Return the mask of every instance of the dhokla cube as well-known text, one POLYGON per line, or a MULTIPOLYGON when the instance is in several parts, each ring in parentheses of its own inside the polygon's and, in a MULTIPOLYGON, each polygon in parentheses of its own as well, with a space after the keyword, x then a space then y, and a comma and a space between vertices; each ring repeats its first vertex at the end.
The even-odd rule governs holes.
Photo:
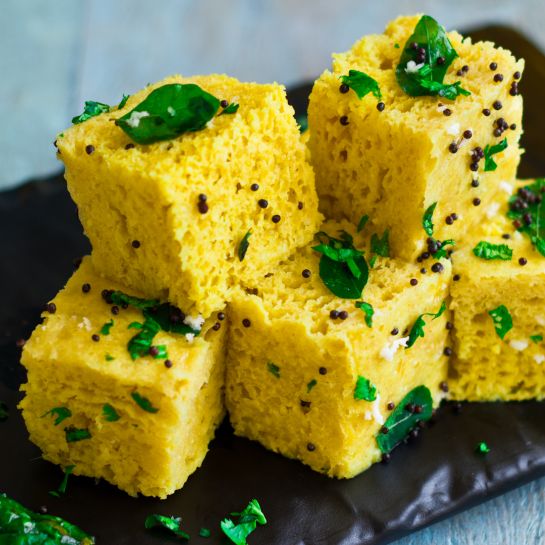
POLYGON ((539 224, 544 219, 541 203, 545 182, 540 180, 502 184, 506 191, 491 211, 497 213, 463 242, 463 248, 453 254, 453 281, 451 292, 454 329, 453 334, 454 355, 451 364, 449 384, 452 398, 459 400, 478 401, 541 399, 545 398, 545 246, 541 237, 545 234, 539 224), (536 237, 532 243, 532 232, 536 237))
POLYGON ((500 181, 514 179, 521 152, 518 144, 521 133, 522 101, 517 85, 525 65, 508 51, 488 42, 473 42, 454 31, 447 33, 432 17, 399 17, 387 26, 384 34, 365 36, 346 53, 333 55, 333 66, 319 77, 310 96, 309 112, 310 146, 321 210, 330 218, 347 218, 355 224, 364 213, 377 231, 389 229, 393 256, 410 260, 424 252, 426 236, 422 229, 422 219, 426 211, 435 205, 436 237, 441 240, 458 238, 479 220, 482 208, 490 204, 500 181))
POLYGON ((200 313, 206 318, 224 306, 234 285, 241 281, 254 282, 274 262, 287 258, 294 250, 310 241, 321 220, 318 212, 313 173, 296 122, 282 86, 244 83, 223 75, 187 77, 170 77, 131 96, 121 108, 115 108, 73 126, 57 139, 59 158, 65 163, 65 175, 71 196, 78 206, 80 219, 93 247, 92 260, 98 272, 128 287, 170 302, 192 314, 200 313), (181 114, 192 116, 193 126, 183 116, 172 131, 158 131, 181 114), (200 116, 203 112, 214 116, 205 124, 200 116), (146 109, 160 112, 164 116, 150 114, 146 109))
POLYGON ((224 355, 226 332, 225 322, 212 320, 203 324, 187 319, 173 306, 137 297, 139 292, 126 293, 120 285, 106 280, 94 271, 89 258, 85 258, 66 286, 47 307, 42 325, 38 325, 23 351, 22 362, 28 372, 28 382, 22 386, 25 396, 21 403, 24 419, 32 441, 42 450, 44 458, 63 467, 73 466, 73 474, 103 478, 132 495, 140 494, 163 498, 181 487, 192 472, 202 463, 216 427, 223 418, 224 355))
MULTIPOLYGON (((450 261, 441 259, 435 273, 398 260, 368 256, 374 265, 359 300, 333 295, 327 269, 343 273, 309 245, 275 267, 257 284, 238 291, 228 307, 231 322, 227 361, 226 396, 227 409, 236 434, 258 441, 267 448, 303 462, 315 470, 333 477, 346 478, 356 475, 384 456, 411 431, 419 417, 429 418, 433 409, 444 395, 448 359, 444 354, 448 333, 446 325, 449 313, 445 306, 450 278, 450 261)), ((321 229, 331 237, 353 242, 355 248, 365 248, 365 242, 349 223, 329 221, 321 229)))

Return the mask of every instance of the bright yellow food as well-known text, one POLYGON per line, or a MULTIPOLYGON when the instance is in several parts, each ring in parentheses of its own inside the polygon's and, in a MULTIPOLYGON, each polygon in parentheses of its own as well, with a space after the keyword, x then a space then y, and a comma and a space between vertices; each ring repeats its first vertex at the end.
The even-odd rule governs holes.
POLYGON ((449 384, 452 399, 473 401, 519 400, 545 397, 545 286, 545 257, 536 251, 527 237, 518 233, 506 215, 509 192, 532 182, 520 181, 515 184, 504 184, 504 191, 490 211, 493 215, 478 229, 464 240, 463 249, 453 254, 453 273, 459 276, 459 280, 452 283, 451 293, 454 322, 453 338, 455 355, 451 363, 449 384), (513 250, 512 259, 508 261, 494 260, 489 261, 476 257, 471 250, 482 240, 497 244, 505 244, 513 250), (502 340, 497 334, 489 312, 503 304, 508 310, 512 318, 513 325, 502 340), (504 234, 510 235, 508 239, 502 238, 504 234))
POLYGON ((312 169, 308 162, 291 106, 287 104, 284 87, 275 84, 242 83, 225 75, 186 77, 172 76, 131 96, 122 110, 103 114, 68 129, 57 141, 60 159, 64 162, 69 190, 79 209, 80 218, 93 247, 92 260, 97 271, 128 287, 171 302, 190 314, 200 313, 205 317, 224 306, 237 282, 255 282, 273 263, 286 258, 296 249, 309 241, 320 223, 312 169), (205 129, 184 134, 176 139, 145 145, 134 144, 114 121, 132 109, 157 87, 174 82, 195 83, 215 96, 241 105, 235 114, 216 116, 205 129), (251 231, 248 250, 243 261, 238 258, 238 248, 247 231, 251 231), (206 195, 207 213, 199 212, 199 197, 206 195), (258 204, 261 198, 269 203, 265 209, 258 204), (256 190, 250 189, 254 183, 260 187, 256 190))
MULTIPOLYGON (((382 457, 375 438, 390 413, 388 403, 397 403, 414 387, 423 384, 430 389, 435 405, 439 402, 447 375, 447 359, 443 354, 447 336, 448 310, 436 319, 425 317, 424 338, 418 338, 412 347, 406 349, 408 332, 420 314, 437 312, 447 297, 450 278, 450 262, 442 259, 443 273, 423 273, 414 265, 380 257, 363 292, 363 300, 372 305, 374 312, 372 328, 366 324, 364 312, 355 306, 355 301, 336 297, 324 286, 319 274, 319 255, 311 249, 312 244, 278 265, 271 265, 268 275, 258 283, 236 293, 228 307, 231 321, 227 361, 226 402, 235 433, 260 442, 267 448, 303 462, 315 470, 336 477, 352 477, 382 457), (378 389, 375 401, 355 400, 354 395, 358 375, 368 379, 378 389), (348 312, 347 319, 329 317, 332 310, 348 312), (414 287, 409 281, 414 278, 419 282, 414 287)), ((354 235, 354 228, 346 222, 327 222, 321 229, 334 237, 341 228, 354 235)), ((360 249, 365 244, 360 235, 355 235, 355 246, 360 249)))
POLYGON ((324 72, 315 83, 310 99, 309 112, 310 146, 321 210, 330 218, 347 218, 356 224, 363 213, 370 216, 369 226, 379 232, 390 228, 393 256, 410 260, 424 250, 426 236, 422 229, 422 218, 425 210, 435 201, 436 239, 458 239, 474 224, 479 223, 482 210, 490 204, 500 181, 514 179, 521 151, 518 144, 521 132, 522 98, 510 94, 515 72, 522 72, 525 62, 515 59, 511 53, 488 42, 475 43, 455 32, 447 33, 458 56, 448 70, 445 83, 459 81, 472 95, 457 97, 455 101, 427 96, 412 97, 406 94, 397 82, 395 72, 404 46, 419 20, 419 16, 399 18, 389 24, 384 34, 365 36, 347 52, 334 55, 332 70, 324 72), (360 100, 354 91, 340 92, 340 76, 347 75, 350 69, 365 72, 379 83, 385 110, 377 110, 377 100, 371 93, 360 100), (484 160, 480 161, 477 173, 471 170, 471 151, 475 148, 498 143, 506 137, 508 148, 495 156, 498 170, 484 172, 484 160), (499 136, 494 135, 499 117, 515 128, 506 130, 499 136), (459 218, 449 225, 445 219, 455 212, 459 218), (449 152, 449 145, 458 144, 457 153, 449 152), (493 81, 496 74, 503 75, 503 82, 493 81), (456 75, 466 64, 469 71, 456 75), (492 62, 498 63, 495 72, 489 67, 492 62), (478 188, 470 186, 473 179, 479 182, 478 188), (501 110, 495 110, 494 103, 501 102, 501 110), (470 130, 471 138, 464 138, 464 132, 470 130), (491 110, 488 116, 483 114, 484 109, 491 110), (472 204, 478 198, 480 205, 472 204))
POLYGON ((45 312, 43 325, 38 325, 24 349, 22 361, 28 372, 28 381, 22 388, 26 394, 21 405, 31 440, 42 449, 44 459, 63 466, 75 465, 74 474, 101 477, 132 495, 141 494, 164 498, 182 486, 190 474, 200 466, 216 428, 224 414, 223 390, 226 325, 212 330, 215 320, 205 323, 199 336, 186 338, 180 334, 159 332, 152 345, 165 345, 171 365, 163 360, 147 356, 132 360, 126 344, 140 330, 127 328, 130 323, 143 321, 142 311, 130 306, 115 315, 100 293, 105 289, 125 289, 100 277, 92 268, 89 258, 85 258, 81 266, 54 300, 54 313, 45 312), (108 335, 100 330, 113 319, 108 335), (82 440, 67 441, 74 435, 83 435, 82 440), (83 292, 83 284, 90 284, 90 291, 83 292), (98 341, 91 338, 98 334, 98 341))

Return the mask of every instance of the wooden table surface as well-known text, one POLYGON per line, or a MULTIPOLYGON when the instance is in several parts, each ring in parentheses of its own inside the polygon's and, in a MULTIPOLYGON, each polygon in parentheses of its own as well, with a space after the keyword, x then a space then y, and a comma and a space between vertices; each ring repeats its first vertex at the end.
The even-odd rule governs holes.
MULTIPOLYGON (((501 23, 515 26, 545 50, 545 0, 382 0, 378 3, 365 0, 2 0, 0 7, 0 163, 0 189, 16 185, 31 177, 45 176, 59 169, 52 146, 55 134, 70 124, 71 117, 79 113, 86 98, 115 104, 124 92, 131 93, 146 84, 172 73, 186 74, 224 72, 245 80, 282 82, 288 85, 313 78, 328 66, 331 51, 344 51, 362 34, 382 31, 385 22, 401 13, 427 12, 450 28, 469 27, 485 23, 501 23)), ((545 479, 541 479, 399 541, 396 545, 543 545, 545 541, 545 479)))

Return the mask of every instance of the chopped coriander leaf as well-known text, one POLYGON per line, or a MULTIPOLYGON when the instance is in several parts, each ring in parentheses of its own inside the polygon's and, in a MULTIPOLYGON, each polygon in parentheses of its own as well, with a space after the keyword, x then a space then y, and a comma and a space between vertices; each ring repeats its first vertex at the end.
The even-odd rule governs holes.
POLYGON ((476 452, 481 455, 485 455, 489 453, 490 451, 490 449, 486 442, 482 441, 484 442, 479 442, 476 447, 476 452))
POLYGON ((424 331, 424 327, 426 324, 424 317, 429 316, 434 320, 438 318, 445 312, 446 308, 446 303, 444 300, 439 309, 436 313, 424 313, 418 316, 410 330, 409 334, 409 338, 407 343, 406 348, 407 349, 413 346, 417 339, 425 336, 424 331))
POLYGON ((105 360, 109 362, 115 360, 115 357, 111 355, 108 352, 105 356, 105 360))
POLYGON ((311 393, 310 392, 317 384, 317 380, 313 379, 307 383, 307 393, 311 393))
POLYGON ((400 47, 401 46, 397 43, 395 43, 394 46, 394 48, 399 49, 400 47))
POLYGON ((364 312, 365 316, 365 321, 368 327, 371 328, 372 326, 372 321, 374 313, 374 310, 371 304, 368 303, 363 301, 360 301, 355 303, 355 307, 360 309, 364 312))
POLYGON ((66 407, 62 406, 63 407, 56 407, 45 413, 42 417, 43 418, 46 416, 51 415, 55 416, 54 425, 56 426, 58 425, 68 418, 72 416, 71 410, 66 407))
POLYGON ((152 514, 145 518, 145 528, 148 529, 158 528, 166 530, 178 537, 185 539, 189 539, 189 535, 181 529, 181 517, 167 516, 152 514))
POLYGON ((100 334, 106 336, 110 334, 110 330, 113 325, 114 325, 114 320, 112 319, 110 319, 110 321, 104 324, 100 330, 100 334))
POLYGON ((267 368, 269 372, 275 376, 276 378, 280 378, 280 367, 275 364, 272 362, 268 362, 267 364, 267 368))
POLYGON ((372 93, 378 101, 382 98, 382 96, 378 82, 367 74, 357 70, 349 70, 348 75, 344 75, 340 76, 342 83, 346 85, 355 92, 359 99, 364 98, 367 94, 372 93))
POLYGON ((357 227, 357 232, 361 232, 363 230, 369 219, 369 216, 367 215, 362 215, 362 216, 359 221, 357 227))
POLYGON ((58 517, 34 513, 8 497, 4 494, 0 494, 0 541, 6 545, 58 545, 62 544, 73 545, 94 545, 95 539, 76 526, 58 517))
POLYGON ((506 334, 512 329, 513 323, 511 315, 509 311, 505 305, 501 305, 496 308, 488 312, 488 313, 492 318, 497 335, 503 340, 506 334))
POLYGON ((267 523, 266 519, 257 500, 253 499, 243 511, 239 513, 231 513, 232 517, 239 517, 235 524, 232 519, 227 518, 221 521, 221 528, 225 535, 236 545, 247 545, 247 538, 256 528, 257 524, 263 525, 267 523))
POLYGON ((156 299, 145 299, 137 297, 131 296, 120 291, 113 291, 110 295, 110 299, 114 305, 122 305, 126 304, 138 309, 147 310, 160 304, 160 301, 156 299))
POLYGON ((357 400, 373 401, 376 400, 377 389, 368 379, 360 375, 358 376, 354 392, 354 399, 357 400))
POLYGON ((76 428, 72 426, 65 428, 66 442, 77 442, 92 438, 91 434, 88 429, 84 428, 76 428))
POLYGON ((243 261, 246 255, 247 251, 249 247, 249 239, 251 235, 251 229, 250 231, 249 229, 240 242, 238 248, 238 253, 239 261, 243 261))
POLYGON ((78 124, 84 122, 91 118, 110 111, 109 105, 103 103, 92 101, 86 101, 85 104, 83 113, 76 117, 72 118, 72 124, 78 124))
POLYGON ((487 260, 512 260, 512 249, 505 244, 495 244, 485 241, 480 241, 473 250, 474 256, 487 260))
POLYGON ((0 403, 0 423, 5 422, 8 418, 9 415, 9 411, 8 407, 5 403, 1 402, 0 403))
MULTIPOLYGON (((139 332, 129 340, 127 348, 132 359, 135 360, 139 357, 149 355, 153 340, 157 333, 159 332, 160 328, 159 324, 151 318, 146 318, 144 324, 138 324, 142 326, 139 332)), ((136 327, 137 322, 133 322, 129 326, 136 327)))
POLYGON ((207 528, 204 527, 199 530, 199 536, 205 538, 209 538, 211 535, 211 531, 207 528))
POLYGON ((377 234, 373 234, 371 238, 371 252, 378 256, 385 257, 390 257, 389 240, 389 230, 385 230, 381 238, 377 234))
POLYGON ((420 385, 409 392, 395 408, 386 421, 382 430, 377 434, 376 439, 378 445, 382 453, 388 453, 400 443, 419 422, 428 420, 432 417, 433 402, 431 394, 428 388, 424 385, 420 385))
POLYGON ((145 411, 151 413, 156 413, 160 410, 154 407, 150 401, 150 400, 145 397, 140 395, 139 393, 135 391, 130 395, 140 408, 141 408, 145 411))
POLYGON ((429 236, 433 236, 434 226, 432 220, 433 214, 435 209, 437 205, 437 201, 428 207, 425 212, 423 216, 422 224, 425 231, 429 236))
MULTIPOLYGON (((49 491, 49 494, 55 497, 59 497, 66 492, 67 485, 69 477, 72 473, 76 465, 68 465, 64 470, 64 475, 63 479, 61 483, 56 491, 49 491)), ((0 528, 1 530, 1 525, 0 528)))
POLYGON ((460 82, 449 84, 443 83, 448 69, 458 55, 451 43, 444 28, 430 16, 423 15, 417 24, 412 35, 408 39, 402 51, 399 63, 396 69, 396 77, 400 86, 408 95, 413 97, 425 95, 440 96, 453 101, 457 96, 471 94, 466 90, 461 88, 460 82), (419 50, 424 52, 424 58, 419 58, 419 50), (439 57, 443 60, 438 62, 439 57))
POLYGON ((134 141, 140 144, 149 144, 160 141, 172 139, 184 133, 202 130, 216 114, 220 106, 220 100, 195 84, 167 84, 153 90, 145 99, 134 108, 116 121, 117 125, 134 141))
POLYGON ((105 421, 112 422, 119 421, 120 417, 115 408, 111 405, 107 403, 105 405, 104 403, 102 410, 105 421))
POLYGON ((485 172, 492 171, 496 171, 497 165, 495 161, 492 156, 505 150, 508 146, 507 138, 505 138, 499 143, 491 146, 487 145, 484 150, 484 160, 485 158, 484 170, 485 172))
POLYGON ((128 100, 130 97, 130 95, 127 95, 123 94, 122 98, 119 104, 118 105, 118 109, 122 109, 126 104, 128 100))
POLYGON ((304 114, 300 114, 295 116, 297 124, 298 124, 300 133, 303 133, 308 130, 308 116, 305 112, 304 114))
POLYGON ((229 114, 233 114, 237 112, 239 108, 239 104, 235 103, 230 103, 227 107, 222 110, 222 112, 218 115, 229 114))
POLYGON ((450 239, 442 241, 437 241, 435 242, 440 243, 440 247, 436 252, 432 253, 432 256, 437 259, 444 258, 448 258, 449 256, 449 250, 445 247, 450 246, 455 246, 456 244, 454 240, 450 239))
POLYGON ((539 334, 535 334, 530 336, 531 341, 536 344, 541 343, 539 342, 543 341, 543 335, 539 334))

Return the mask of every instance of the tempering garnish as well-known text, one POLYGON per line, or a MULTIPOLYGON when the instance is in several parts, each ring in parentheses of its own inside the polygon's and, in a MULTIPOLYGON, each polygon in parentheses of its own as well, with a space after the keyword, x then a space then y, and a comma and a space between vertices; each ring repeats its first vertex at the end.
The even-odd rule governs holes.
POLYGON ((78 428, 71 426, 64 429, 65 433, 67 443, 76 442, 92 438, 91 434, 88 429, 84 428, 78 428))
POLYGON ((495 244, 485 241, 480 241, 473 250, 474 256, 487 260, 511 260, 513 251, 510 247, 504 244, 495 244))
POLYGON ((120 109, 121 109, 125 106, 127 102, 130 97, 130 95, 127 95, 123 94, 122 98, 117 108, 120 109))
POLYGON ((362 301, 359 301, 355 303, 355 307, 361 309, 362 311, 365 315, 365 321, 368 327, 371 328, 373 319, 374 311, 372 305, 366 302, 362 301))
POLYGON ((310 393, 313 388, 317 385, 317 380, 313 379, 312 380, 308 382, 307 387, 307 393, 310 393))
POLYGON ((267 364, 267 368, 269 372, 275 376, 276 378, 280 378, 280 367, 272 362, 268 362, 267 364))
POLYGON ((145 518, 145 529, 153 529, 158 528, 166 530, 178 537, 188 540, 191 537, 181 529, 181 517, 167 516, 152 514, 145 518))
POLYGON ((243 261, 246 255, 247 251, 249 247, 249 239, 251 235, 251 230, 249 230, 244 236, 240 242, 238 248, 238 252, 237 250, 239 261, 243 261))
POLYGON ((106 104, 98 102, 92 101, 86 101, 85 104, 83 113, 76 117, 72 118, 72 124, 78 124, 84 122, 91 118, 110 111, 110 106, 106 104))
POLYGON ((530 336, 531 341, 536 344, 541 343, 539 342, 543 341, 543 335, 539 334, 535 334, 530 336))
POLYGON ((423 95, 438 96, 454 101, 458 95, 467 95, 471 93, 461 87, 461 81, 450 84, 443 83, 447 70, 458 55, 447 36, 445 29, 436 20, 424 14, 417 24, 412 35, 408 39, 402 51, 399 63, 396 69, 396 78, 401 88, 409 95, 414 97, 423 95))
POLYGON ((236 523, 228 517, 221 522, 221 528, 225 535, 236 545, 247 545, 247 538, 256 528, 257 524, 262 525, 268 523, 257 500, 253 499, 243 511, 239 513, 235 512, 230 515, 237 518, 236 523))
POLYGON ((115 360, 115 357, 108 353, 105 356, 105 360, 109 362, 115 360))
POLYGON ((370 380, 360 375, 357 379, 355 388, 354 393, 354 399, 357 400, 373 401, 376 400, 377 390, 375 386, 371 384, 370 380))
POLYGON ((348 75, 344 75, 340 76, 341 82, 347 86, 355 92, 359 99, 364 98, 367 94, 372 93, 378 101, 382 98, 382 96, 378 82, 367 74, 357 70, 349 70, 348 75))
POLYGON ((420 421, 427 421, 432 417, 433 403, 431 394, 428 388, 424 385, 420 385, 409 392, 395 408, 376 437, 377 443, 382 453, 388 453, 399 444, 420 421))
POLYGON ((68 482, 69 477, 72 473, 76 465, 68 465, 64 470, 64 476, 62 481, 57 490, 49 491, 49 494, 53 496, 58 498, 62 495, 65 494, 68 482))
POLYGON ((237 103, 231 103, 222 110, 222 112, 218 115, 229 114, 233 114, 237 112, 239 108, 239 104, 237 103))
POLYGON ((308 116, 305 112, 304 114, 300 114, 295 116, 296 121, 299 127, 300 134, 301 133, 303 133, 308 130, 308 116))
POLYGON ((109 322, 105 323, 100 330, 100 334, 106 336, 110 334, 110 330, 113 325, 114 325, 114 320, 110 318, 109 322))
POLYGON ((496 308, 487 312, 492 318, 497 335, 503 340, 505 336, 513 327, 513 323, 511 315, 509 311, 505 305, 501 305, 496 308))
POLYGON ((375 234, 372 235, 370 243, 371 247, 371 253, 374 254, 372 260, 374 257, 373 264, 376 260, 376 256, 386 257, 390 257, 389 238, 389 231, 388 229, 383 232, 382 238, 375 234))
POLYGON ((359 299, 368 279, 369 272, 367 263, 364 257, 364 252, 356 249, 353 245, 352 237, 347 233, 342 233, 341 239, 334 238, 323 232, 319 232, 316 236, 321 243, 312 249, 322 254, 320 259, 319 270, 320 276, 325 285, 332 293, 338 297, 350 299, 359 299))
POLYGON ((369 216, 367 215, 362 215, 362 216, 359 221, 357 227, 357 232, 361 232, 365 227, 369 219, 369 216))
POLYGON ((120 417, 115 408, 111 405, 107 403, 103 405, 102 411, 104 419, 109 422, 113 422, 117 421, 121 418, 120 417))
POLYGON ((489 453, 490 449, 486 442, 482 441, 477 444, 476 449, 477 454, 483 455, 483 456, 489 453))
POLYGON ((435 209, 437 205, 437 201, 428 207, 425 212, 423 216, 422 224, 425 231, 429 236, 433 236, 434 226, 432 220, 433 214, 435 209))
POLYGON ((113 304, 121 306, 125 304, 137 308, 144 310, 160 305, 160 301, 156 299, 145 299, 133 296, 131 296, 120 291, 114 291, 109 294, 109 299, 113 304))
POLYGON ((68 418, 72 416, 71 410, 66 407, 62 406, 60 407, 55 407, 50 410, 43 415, 42 414, 42 418, 51 415, 55 417, 54 424, 56 426, 58 425, 68 418))
POLYGON ((491 146, 487 145, 484 149, 484 157, 485 161, 484 170, 486 172, 491 171, 495 171, 497 167, 497 164, 494 159, 493 156, 503 151, 508 147, 508 143, 506 137, 499 143, 491 146))
POLYGON ((407 342, 406 349, 412 347, 418 338, 425 336, 424 331, 424 327, 426 324, 424 317, 429 316, 434 320, 438 318, 445 312, 446 308, 446 303, 444 300, 439 309, 436 313, 425 313, 418 316, 415 322, 411 328, 409 334, 409 338, 407 342))
POLYGON ((145 411, 151 413, 156 413, 160 410, 153 406, 150 400, 145 397, 141 395, 136 391, 131 394, 132 399, 136 402, 137 405, 145 411))

